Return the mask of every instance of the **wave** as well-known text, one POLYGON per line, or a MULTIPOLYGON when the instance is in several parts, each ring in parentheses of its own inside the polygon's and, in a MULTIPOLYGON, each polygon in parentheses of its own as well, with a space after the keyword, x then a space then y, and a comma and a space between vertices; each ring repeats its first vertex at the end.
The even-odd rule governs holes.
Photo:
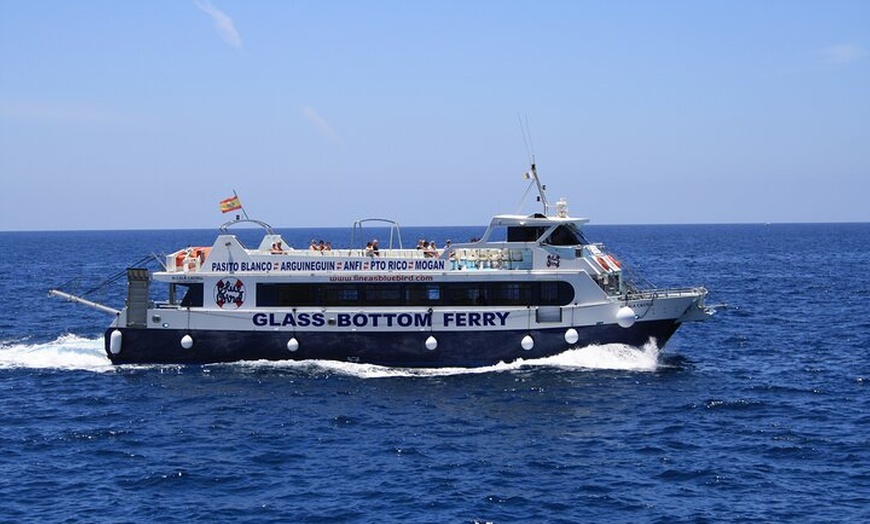
POLYGON ((0 342, 0 369, 21 368, 103 371, 110 371, 114 368, 104 352, 102 337, 94 339, 83 338, 75 335, 68 334, 60 336, 56 340, 44 343, 29 344, 21 341, 0 342))
POLYGON ((215 364, 215 366, 230 366, 253 371, 268 369, 291 370, 314 374, 327 372, 366 379, 419 377, 435 377, 509 372, 533 368, 552 368, 566 370, 607 370, 653 372, 659 369, 659 349, 653 341, 640 348, 619 344, 593 345, 570 349, 558 355, 536 359, 519 359, 510 363, 502 362, 491 366, 477 367, 405 368, 346 362, 320 360, 286 361, 252 361, 227 364, 215 364))
MULTIPOLYGON (((567 370, 613 370, 654 372, 659 369, 659 348, 651 342, 640 348, 619 344, 592 345, 568 350, 558 355, 537 359, 521 360, 482 367, 406 368, 324 360, 284 361, 250 361, 225 364, 213 364, 206 367, 222 366, 233 367, 242 370, 260 370, 264 369, 291 370, 312 374, 333 373, 361 378, 424 377, 497 373, 534 368, 553 368, 567 370)), ((27 368, 42 369, 85 370, 99 372, 116 370, 104 353, 102 338, 90 339, 68 334, 46 343, 29 344, 24 341, 0 342, 0 369, 27 368)), ((162 365, 135 365, 134 368, 166 367, 162 365)))

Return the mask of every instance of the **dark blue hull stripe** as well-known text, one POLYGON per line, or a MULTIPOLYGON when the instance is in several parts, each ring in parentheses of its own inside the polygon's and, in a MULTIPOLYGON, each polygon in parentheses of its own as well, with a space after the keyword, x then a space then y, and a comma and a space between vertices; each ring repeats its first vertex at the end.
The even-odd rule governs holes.
POLYGON ((637 322, 630 328, 622 328, 615 324, 576 328, 580 339, 572 345, 565 341, 565 328, 524 331, 367 332, 363 333, 331 332, 248 331, 184 330, 130 328, 109 328, 105 334, 105 349, 113 364, 152 363, 202 364, 248 360, 305 360, 312 359, 346 361, 401 367, 477 367, 523 359, 541 358, 558 354, 572 348, 596 344, 619 343, 640 347, 653 338, 661 348, 680 325, 672 320, 652 322, 637 322), (122 332, 121 351, 115 355, 110 352, 110 335, 116 329, 122 332), (534 347, 528 351, 522 348, 521 341, 528 334, 534 339, 534 347), (437 340, 437 349, 427 350, 425 343, 430 334, 437 340), (194 343, 188 350, 181 347, 181 339, 189 334, 194 343), (286 344, 294 336, 298 342, 298 350, 289 351, 286 344))

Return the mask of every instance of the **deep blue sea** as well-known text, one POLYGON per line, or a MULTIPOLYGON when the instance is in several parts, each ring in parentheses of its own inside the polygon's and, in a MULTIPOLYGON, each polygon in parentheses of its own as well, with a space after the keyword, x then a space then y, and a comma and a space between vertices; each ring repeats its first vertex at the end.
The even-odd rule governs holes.
MULTIPOLYGON (((301 523, 720 522, 870 522, 870 224, 589 226, 587 236, 606 244, 639 275, 660 286, 706 285, 711 292, 709 302, 729 304, 707 322, 683 325, 664 350, 613 345, 577 348, 553 358, 474 369, 412 370, 324 362, 112 367, 102 352, 101 334, 111 319, 105 313, 46 296, 53 286, 83 294, 150 253, 166 253, 188 245, 211 245, 216 231, 33 232, 0 233, 0 522, 297 522, 301 523)), ((403 231, 406 246, 425 236, 439 243, 480 235, 484 228, 409 228, 403 231)), ((298 248, 315 238, 346 244, 350 230, 292 230, 280 231, 298 248)), ((93 299, 118 307, 124 303, 124 280, 87 294, 93 299)), ((241 231, 247 244, 259 240, 253 231, 241 231)))

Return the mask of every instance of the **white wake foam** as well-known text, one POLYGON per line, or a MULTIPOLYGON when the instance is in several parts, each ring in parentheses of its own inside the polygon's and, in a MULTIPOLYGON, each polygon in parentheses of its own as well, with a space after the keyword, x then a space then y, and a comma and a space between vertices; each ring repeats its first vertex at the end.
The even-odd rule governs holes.
MULTIPOLYGON (((533 368, 550 368, 576 370, 617 370, 655 372, 658 368, 659 349, 651 342, 640 348, 619 344, 594 345, 569 350, 554 356, 537 359, 523 360, 483 367, 406 368, 323 360, 242 362, 230 364, 218 364, 214 366, 233 366, 243 370, 284 369, 314 374, 331 373, 364 378, 427 377, 497 373, 533 368)), ((73 335, 64 335, 51 342, 32 344, 24 342, 0 342, 0 369, 20 368, 84 370, 103 372, 115 369, 104 353, 102 338, 88 339, 73 335)))
POLYGON ((531 366, 543 366, 573 369, 608 370, 643 371, 654 372, 659 368, 659 356, 660 350, 655 343, 650 341, 641 348, 620 344, 593 345, 585 347, 572 349, 560 354, 550 357, 528 361, 524 364, 531 366))
POLYGON ((367 364, 321 360, 291 361, 263 361, 236 363, 231 365, 253 370, 264 369, 285 369, 313 373, 332 373, 364 378, 430 377, 508 372, 527 368, 552 368, 574 370, 616 370, 653 372, 658 369, 659 348, 651 341, 642 348, 638 348, 621 344, 594 345, 568 350, 555 356, 526 360, 520 359, 511 363, 501 363, 491 366, 470 368, 460 367, 428 368, 412 368, 390 367, 367 364))
POLYGON ((0 369, 21 368, 85 370, 96 371, 111 371, 113 366, 103 351, 103 338, 91 339, 84 338, 74 335, 62 335, 52 342, 29 344, 25 342, 6 342, 0 343, 0 369))

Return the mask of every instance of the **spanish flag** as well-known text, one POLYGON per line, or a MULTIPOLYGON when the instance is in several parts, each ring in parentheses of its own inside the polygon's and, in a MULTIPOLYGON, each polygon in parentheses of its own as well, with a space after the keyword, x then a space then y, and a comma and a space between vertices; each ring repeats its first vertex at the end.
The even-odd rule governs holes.
POLYGON ((222 213, 226 213, 243 208, 240 201, 239 196, 235 195, 234 196, 220 201, 220 208, 222 213))

